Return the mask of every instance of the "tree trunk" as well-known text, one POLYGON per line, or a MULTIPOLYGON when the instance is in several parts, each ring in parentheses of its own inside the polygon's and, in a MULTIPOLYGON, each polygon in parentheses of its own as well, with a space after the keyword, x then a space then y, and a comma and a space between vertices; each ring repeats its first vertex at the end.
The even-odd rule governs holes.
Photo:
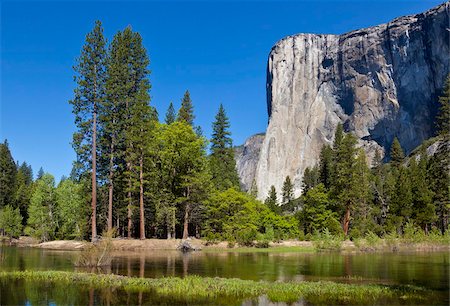
POLYGON ((172 238, 171 235, 171 225, 169 221, 167 223, 167 238, 168 240, 172 238))
POLYGON ((128 229, 127 238, 129 239, 133 238, 131 237, 132 223, 132 191, 131 193, 132 185, 132 180, 131 173, 132 167, 131 163, 128 163, 129 178, 128 179, 128 188, 129 188, 127 196, 128 196, 127 216, 128 218, 128 229))
POLYGON ((114 144, 114 140, 113 138, 111 139, 110 154, 109 177, 109 181, 108 202, 108 231, 111 231, 113 226, 113 216, 112 212, 113 204, 113 166, 114 168, 113 160, 114 144))
POLYGON ((189 234, 188 233, 189 214, 190 206, 188 202, 186 205, 185 211, 184 222, 183 234, 183 238, 181 239, 187 239, 189 234))
POLYGON ((144 191, 143 186, 144 182, 143 177, 143 157, 141 154, 140 159, 140 239, 145 239, 145 227, 144 208, 144 191))
POLYGON ((95 104, 94 102, 93 123, 92 148, 92 204, 91 202, 92 210, 92 241, 95 241, 97 237, 96 220, 96 204, 97 200, 96 183, 96 123, 97 119, 96 118, 97 114, 96 113, 95 104))
POLYGON ((346 210, 344 217, 343 228, 345 236, 349 235, 348 234, 349 225, 350 219, 350 209, 347 205, 346 210))

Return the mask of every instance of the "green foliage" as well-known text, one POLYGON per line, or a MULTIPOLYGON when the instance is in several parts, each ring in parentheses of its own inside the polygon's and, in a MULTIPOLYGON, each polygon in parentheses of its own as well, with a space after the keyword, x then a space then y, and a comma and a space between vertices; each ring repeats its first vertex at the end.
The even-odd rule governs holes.
POLYGON ((195 117, 193 111, 193 106, 189 91, 187 89, 181 101, 181 106, 178 112, 176 120, 180 122, 184 122, 193 127, 194 125, 194 119, 195 117))
POLYGON ((87 217, 88 213, 87 206, 87 199, 85 199, 85 195, 82 184, 73 181, 68 179, 61 182, 55 190, 56 210, 59 222, 58 237, 64 239, 82 239, 86 234, 88 227, 87 217))
POLYGON ((265 205, 258 201, 250 195, 231 188, 225 191, 213 194, 210 198, 207 205, 205 235, 211 237, 216 237, 219 239, 235 239, 239 244, 246 245, 250 245, 258 238, 258 234, 264 234, 265 239, 276 239, 291 238, 298 235, 298 225, 295 218, 287 216, 285 217, 275 214, 265 205))
POLYGON ((313 236, 313 245, 316 251, 320 252, 325 251, 340 251, 342 246, 342 238, 338 236, 334 235, 331 234, 329 230, 326 228, 321 231, 322 232, 316 231, 316 232, 313 236))
POLYGON ((28 226, 26 229, 26 234, 30 235, 39 239, 42 241, 46 241, 55 238, 57 223, 56 205, 54 185, 54 179, 52 175, 48 174, 44 174, 41 179, 37 180, 33 192, 30 205, 28 209, 28 226))
POLYGON ((404 152, 399 141, 398 141, 397 137, 395 137, 391 146, 390 155, 391 161, 394 166, 398 167, 403 161, 405 157, 404 152))
POLYGON ((443 136, 447 140, 449 139, 450 127, 450 74, 446 78, 445 84, 442 95, 439 98, 439 112, 437 116, 437 125, 438 133, 443 136))
POLYGON ((289 203, 293 200, 294 196, 293 189, 294 187, 289 176, 287 176, 283 184, 282 191, 282 205, 289 205, 289 203))
POLYGON ((303 193, 307 193, 311 188, 313 188, 319 184, 320 176, 319 169, 317 165, 312 168, 307 167, 304 172, 303 179, 302 189, 303 193))
POLYGON ((233 146, 231 137, 230 126, 230 122, 221 103, 219 109, 212 126, 211 151, 210 160, 209 164, 212 176, 212 180, 217 190, 225 190, 232 187, 239 189, 240 186, 237 172, 233 146))
POLYGON ((0 144, 0 209, 7 205, 13 205, 14 201, 14 197, 16 190, 16 177, 17 169, 11 154, 8 143, 5 139, 4 144, 0 144))
POLYGON ((332 206, 329 199, 328 194, 323 184, 321 183, 307 192, 303 199, 303 209, 299 212, 298 216, 300 219, 302 225, 305 229, 307 233, 314 233, 321 230, 326 229, 336 234, 342 232, 337 218, 337 214, 331 210, 332 206))
POLYGON ((73 136, 73 146, 77 155, 77 160, 75 164, 79 172, 89 169, 91 162, 91 155, 94 135, 93 128, 97 123, 94 119, 98 112, 99 108, 105 97, 105 92, 106 62, 107 58, 106 47, 106 40, 103 35, 103 29, 100 21, 96 21, 93 30, 86 35, 86 39, 80 55, 74 68, 76 74, 75 79, 77 86, 74 91, 74 99, 68 102, 72 105, 75 118, 75 123, 77 130, 73 136))
POLYGON ((111 274, 95 274, 59 271, 15 271, 13 272, 0 272, 0 280, 5 281, 25 280, 53 284, 62 284, 68 286, 76 285, 93 289, 110 288, 115 292, 148 292, 165 297, 183 297, 196 304, 205 303, 209 304, 213 301, 222 300, 231 300, 235 304, 239 304, 245 299, 253 299, 265 295, 273 302, 284 302, 291 303, 303 299, 309 303, 317 305, 342 304, 397 304, 400 296, 402 303, 410 304, 422 304, 427 301, 432 301, 434 296, 430 295, 425 289, 414 287, 405 287, 381 285, 366 285, 346 284, 331 282, 270 282, 235 279, 213 278, 196 276, 157 278, 139 278, 122 276, 111 274))
POLYGON ((165 123, 169 125, 176 121, 176 115, 174 107, 172 102, 170 102, 170 103, 165 116, 165 123))
POLYGON ((278 204, 277 192, 275 186, 272 185, 270 188, 268 195, 264 203, 271 211, 275 213, 279 213, 280 209, 280 207, 278 204))
POLYGON ((4 232, 5 235, 11 238, 20 236, 23 227, 22 224, 22 217, 18 208, 14 209, 9 205, 8 205, 0 209, 0 227, 4 232))

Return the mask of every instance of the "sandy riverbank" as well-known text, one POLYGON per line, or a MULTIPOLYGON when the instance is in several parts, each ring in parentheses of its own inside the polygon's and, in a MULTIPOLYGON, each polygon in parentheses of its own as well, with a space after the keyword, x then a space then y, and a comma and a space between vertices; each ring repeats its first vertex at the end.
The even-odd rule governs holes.
MULTIPOLYGON (((271 242, 268 249, 264 249, 235 247, 230 249, 227 242, 221 242, 213 244, 209 244, 204 240, 200 239, 190 238, 189 241, 191 245, 197 249, 201 249, 205 251, 265 251, 278 251, 276 250, 307 252, 314 252, 314 247, 313 242, 309 241, 287 240, 279 242, 271 242)), ((404 243, 400 242, 393 247, 382 240, 377 245, 361 247, 352 241, 347 240, 342 242, 341 251, 348 253, 359 252, 401 251, 450 251, 450 245, 426 242, 418 243, 404 243)), ((114 250, 121 251, 156 250, 176 250, 178 245, 181 243, 182 239, 144 239, 146 240, 114 238, 112 242, 114 250)), ((22 237, 14 242, 18 247, 35 247, 44 249, 61 250, 80 250, 91 243, 86 241, 66 240, 58 240, 40 243, 34 239, 29 237, 22 237)))

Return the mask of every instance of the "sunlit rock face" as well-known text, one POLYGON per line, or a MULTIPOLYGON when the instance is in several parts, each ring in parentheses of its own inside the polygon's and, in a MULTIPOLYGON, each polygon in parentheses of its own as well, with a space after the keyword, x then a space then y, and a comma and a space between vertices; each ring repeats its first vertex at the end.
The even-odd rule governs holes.
POLYGON ((254 170, 259 199, 265 198, 272 184, 280 191, 284 180, 288 174, 295 184, 295 196, 301 195, 301 183, 304 169, 317 163, 321 146, 332 143, 336 125, 342 122, 346 131, 352 131, 359 139, 359 143, 366 151, 370 159, 377 149, 383 154, 389 149, 393 139, 396 135, 407 153, 433 134, 434 119, 437 109, 437 99, 449 70, 449 4, 445 3, 424 13, 395 19, 389 23, 340 35, 299 34, 281 39, 272 49, 269 55, 267 70, 267 103, 269 115, 269 124, 264 138, 257 159, 255 153, 245 161, 238 160, 238 168, 243 184, 248 189, 253 179, 251 174, 254 170))
POLYGON ((260 151, 262 144, 264 140, 264 134, 257 134, 248 138, 244 144, 235 148, 235 155, 237 170, 240 178, 241 186, 245 191, 250 190, 255 178, 256 167, 259 159, 260 151))

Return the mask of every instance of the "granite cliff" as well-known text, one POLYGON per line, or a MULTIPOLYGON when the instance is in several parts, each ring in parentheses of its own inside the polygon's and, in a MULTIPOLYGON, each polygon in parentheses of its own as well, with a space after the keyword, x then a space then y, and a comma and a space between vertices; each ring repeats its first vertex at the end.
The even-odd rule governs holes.
POLYGON ((244 187, 249 188, 254 176, 258 191, 258 198, 265 198, 271 185, 280 190, 286 175, 290 176, 294 183, 296 196, 300 195, 304 169, 317 163, 320 150, 323 145, 332 143, 335 128, 339 122, 343 123, 346 131, 351 131, 358 137, 360 146, 364 147, 370 159, 377 149, 384 155, 388 151, 394 137, 398 137, 407 153, 433 134, 434 119, 437 109, 437 99, 449 70, 449 3, 446 2, 424 13, 397 18, 388 23, 339 35, 298 34, 284 38, 275 44, 269 55, 267 69, 267 102, 269 122, 266 134, 261 141, 259 154, 253 153, 237 163, 244 187))

